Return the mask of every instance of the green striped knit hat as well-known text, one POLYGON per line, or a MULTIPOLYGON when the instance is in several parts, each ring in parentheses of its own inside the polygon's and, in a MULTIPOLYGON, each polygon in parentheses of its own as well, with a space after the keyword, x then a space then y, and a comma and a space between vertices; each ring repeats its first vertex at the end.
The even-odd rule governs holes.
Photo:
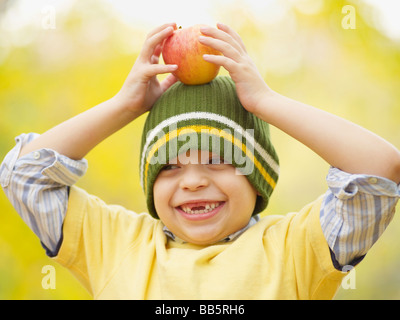
POLYGON ((220 155, 224 162, 229 162, 237 168, 238 174, 244 174, 259 193, 253 214, 257 214, 266 208, 270 197, 276 185, 279 174, 279 166, 278 157, 270 139, 269 125, 244 109, 237 96, 234 82, 228 77, 218 77, 209 83, 202 85, 191 86, 178 82, 171 86, 157 101, 149 113, 144 126, 141 145, 140 166, 140 179, 145 194, 149 212, 153 217, 158 218, 154 205, 153 186, 157 176, 161 169, 173 159, 189 150, 207 150, 220 155))

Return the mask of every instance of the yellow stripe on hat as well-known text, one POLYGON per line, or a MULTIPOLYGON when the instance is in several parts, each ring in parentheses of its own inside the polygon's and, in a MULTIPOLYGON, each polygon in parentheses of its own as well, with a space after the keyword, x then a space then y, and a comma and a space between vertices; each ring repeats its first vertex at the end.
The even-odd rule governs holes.
POLYGON ((176 129, 167 133, 155 143, 150 150, 146 159, 146 163, 144 175, 144 189, 147 193, 147 178, 150 161, 153 156, 157 150, 169 141, 175 138, 180 135, 194 132, 198 133, 202 130, 210 130, 212 135, 217 135, 234 144, 245 153, 248 158, 253 159, 254 164, 268 184, 274 189, 276 185, 275 181, 264 168, 251 151, 241 141, 236 138, 231 134, 223 130, 220 130, 214 127, 207 126, 201 125, 192 125, 176 129), (215 134, 215 129, 217 129, 218 133, 219 134, 215 134))

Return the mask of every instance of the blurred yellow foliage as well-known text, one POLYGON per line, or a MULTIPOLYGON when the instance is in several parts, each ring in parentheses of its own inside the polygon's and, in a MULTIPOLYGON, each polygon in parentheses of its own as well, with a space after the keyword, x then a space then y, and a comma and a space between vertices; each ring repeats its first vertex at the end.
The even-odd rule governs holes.
MULTIPOLYGON (((268 84, 275 90, 290 97, 321 108, 357 123, 375 132, 400 148, 399 119, 400 75, 400 44, 382 34, 372 23, 373 9, 357 0, 353 4, 356 10, 356 29, 344 29, 342 8, 352 1, 330 1, 308 0, 299 2, 289 1, 274 1, 264 18, 248 9, 243 1, 235 1, 227 8, 215 0, 215 19, 231 26, 239 33, 268 84)), ((102 1, 75 1, 69 11, 57 13, 57 24, 55 29, 35 25, 29 27, 28 41, 16 32, 0 30, 0 154, 2 159, 13 146, 13 138, 23 132, 41 132, 111 97, 118 91, 135 60, 145 36, 143 29, 126 25, 109 8, 110 4, 102 1)), ((2 192, 0 194, 0 299, 88 299, 89 295, 70 274, 47 258, 38 240, 18 216, 2 192), (44 276, 42 267, 51 264, 56 268, 56 289, 44 289, 41 283, 44 276)), ((145 115, 131 125, 118 132, 98 146, 88 155, 89 171, 77 184, 110 203, 117 203, 139 212, 147 210, 138 177, 138 163, 141 131, 145 115)), ((329 166, 309 150, 273 127, 272 136, 281 160, 281 177, 270 204, 264 214, 282 214, 297 210, 326 191, 325 177, 329 166)), ((356 270, 356 289, 340 290, 336 299, 400 299, 400 241, 396 236, 400 231, 399 217, 395 217, 388 229, 356 270)), ((5 14, 0 11, 0 22, 5 14)))

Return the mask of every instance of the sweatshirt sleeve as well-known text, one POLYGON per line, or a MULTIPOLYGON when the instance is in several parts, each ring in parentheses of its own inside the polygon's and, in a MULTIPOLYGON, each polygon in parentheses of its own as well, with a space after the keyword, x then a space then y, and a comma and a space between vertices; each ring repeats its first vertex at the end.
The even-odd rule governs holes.
POLYGON ((49 149, 40 149, 18 158, 22 147, 40 135, 33 133, 16 136, 16 145, 5 157, 0 166, 0 179, 1 185, 7 197, 19 215, 29 227, 39 238, 46 251, 47 255, 52 256, 56 255, 61 244, 62 238, 62 226, 67 209, 69 188, 81 177, 85 174, 88 162, 84 159, 76 161, 49 149))

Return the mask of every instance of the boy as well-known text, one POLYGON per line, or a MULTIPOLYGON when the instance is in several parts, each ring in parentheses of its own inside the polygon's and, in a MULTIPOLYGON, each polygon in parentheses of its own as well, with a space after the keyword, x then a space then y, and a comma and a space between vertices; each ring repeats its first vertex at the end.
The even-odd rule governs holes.
POLYGON ((365 255, 392 219, 399 195, 400 169, 400 154, 396 148, 370 132, 338 117, 279 95, 267 86, 249 57, 239 36, 228 26, 219 23, 216 28, 203 28, 199 42, 223 52, 221 56, 204 55, 204 59, 227 69, 231 77, 221 77, 203 86, 184 86, 171 74, 160 84, 156 78, 157 74, 173 72, 178 66, 158 64, 163 41, 173 32, 176 24, 167 24, 157 28, 150 33, 137 60, 120 91, 109 100, 59 125, 40 136, 31 134, 18 137, 16 146, 6 157, 1 167, 0 176, 3 189, 21 216, 39 237, 48 254, 71 271, 96 299, 332 299, 344 274, 339 270, 346 265, 356 265, 365 255), (150 214, 136 214, 121 207, 108 205, 73 185, 86 169, 86 161, 82 159, 94 146, 150 109, 143 133, 140 172, 150 214), (266 207, 279 175, 278 159, 270 140, 267 123, 276 126, 313 150, 331 165, 327 193, 295 214, 259 218, 257 214, 266 207))

